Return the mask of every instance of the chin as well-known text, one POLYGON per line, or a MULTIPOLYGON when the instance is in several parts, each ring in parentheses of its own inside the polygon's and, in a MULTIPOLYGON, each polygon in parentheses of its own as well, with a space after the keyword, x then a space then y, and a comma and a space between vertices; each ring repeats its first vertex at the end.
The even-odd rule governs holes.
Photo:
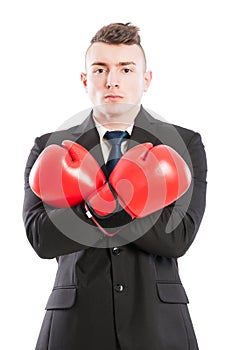
POLYGON ((127 103, 118 103, 114 102, 116 103, 105 103, 101 105, 97 106, 94 107, 94 110, 99 113, 110 116, 114 117, 121 116, 130 112, 135 111, 133 110, 138 110, 139 106, 139 105, 127 103))

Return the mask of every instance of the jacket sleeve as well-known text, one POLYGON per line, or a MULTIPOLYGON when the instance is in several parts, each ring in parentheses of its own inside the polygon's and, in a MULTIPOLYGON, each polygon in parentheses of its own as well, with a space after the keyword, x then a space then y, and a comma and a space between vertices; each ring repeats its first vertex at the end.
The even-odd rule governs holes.
POLYGON ((167 257, 179 257, 185 254, 192 243, 195 237, 199 227, 205 210, 206 200, 206 188, 207 184, 206 180, 207 166, 205 150, 202 142, 201 137, 198 133, 194 133, 187 147, 186 154, 183 155, 185 160, 187 161, 191 169, 192 175, 192 182, 189 189, 180 199, 158 212, 152 214, 144 218, 136 220, 128 225, 127 229, 131 234, 135 233, 138 238, 132 244, 145 252, 167 257))
POLYGON ((100 235, 98 228, 85 216, 80 204, 72 208, 59 208, 59 209, 47 206, 34 194, 29 185, 29 174, 34 163, 38 156, 44 148, 41 138, 36 138, 35 143, 29 155, 26 166, 25 171, 23 214, 23 219, 27 236, 29 241, 36 252, 41 258, 46 258, 50 259, 62 255, 89 248, 90 246, 94 246, 100 235))

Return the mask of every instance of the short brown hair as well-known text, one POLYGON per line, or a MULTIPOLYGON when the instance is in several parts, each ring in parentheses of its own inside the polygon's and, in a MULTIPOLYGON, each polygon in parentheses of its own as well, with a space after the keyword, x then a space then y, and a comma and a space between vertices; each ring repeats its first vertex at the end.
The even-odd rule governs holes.
POLYGON ((139 29, 139 28, 128 23, 125 24, 121 23, 113 23, 103 27, 99 30, 97 32, 93 38, 92 37, 91 44, 95 42, 102 42, 110 44, 119 44, 134 45, 132 44, 140 45, 141 40, 139 34, 138 35, 139 29))
POLYGON ((100 29, 97 32, 91 40, 91 45, 95 43, 96 42, 101 42, 112 45, 118 45, 122 44, 129 45, 133 45, 135 44, 139 46, 142 51, 145 62, 145 68, 146 66, 146 58, 145 53, 141 45, 141 39, 139 33, 139 29, 138 27, 133 25, 129 22, 127 23, 112 23, 108 25, 104 26, 100 29))

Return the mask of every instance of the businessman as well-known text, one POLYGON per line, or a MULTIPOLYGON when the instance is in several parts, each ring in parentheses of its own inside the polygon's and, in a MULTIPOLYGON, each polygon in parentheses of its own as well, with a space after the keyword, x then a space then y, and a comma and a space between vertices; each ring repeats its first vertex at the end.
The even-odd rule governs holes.
POLYGON ((189 301, 178 272, 178 258, 186 253, 194 240, 200 226, 205 209, 206 197, 206 178, 207 168, 205 150, 199 133, 155 118, 142 105, 143 94, 148 90, 152 77, 152 72, 147 70, 146 56, 140 42, 139 29, 132 24, 112 23, 98 30, 87 49, 85 60, 85 71, 81 75, 81 81, 92 105, 91 112, 82 123, 71 128, 53 132, 37 137, 28 158, 25 171, 25 194, 23 210, 23 217, 28 240, 39 257, 46 259, 57 258, 58 268, 53 289, 46 305, 46 312, 36 345, 36 350, 182 350, 199 349, 187 305, 189 301))

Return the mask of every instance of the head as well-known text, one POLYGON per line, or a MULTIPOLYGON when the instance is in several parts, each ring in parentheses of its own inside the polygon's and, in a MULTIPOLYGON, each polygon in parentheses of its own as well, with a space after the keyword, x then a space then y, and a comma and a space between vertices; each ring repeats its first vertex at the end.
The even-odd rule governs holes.
POLYGON ((85 89, 94 107, 101 106, 101 110, 110 113, 121 105, 136 106, 140 107, 143 94, 148 89, 152 77, 152 73, 146 69, 146 57, 142 47, 138 28, 128 23, 124 24, 120 23, 112 23, 100 29, 91 40, 91 43, 87 50, 85 62, 86 72, 81 74, 81 79, 85 89))

